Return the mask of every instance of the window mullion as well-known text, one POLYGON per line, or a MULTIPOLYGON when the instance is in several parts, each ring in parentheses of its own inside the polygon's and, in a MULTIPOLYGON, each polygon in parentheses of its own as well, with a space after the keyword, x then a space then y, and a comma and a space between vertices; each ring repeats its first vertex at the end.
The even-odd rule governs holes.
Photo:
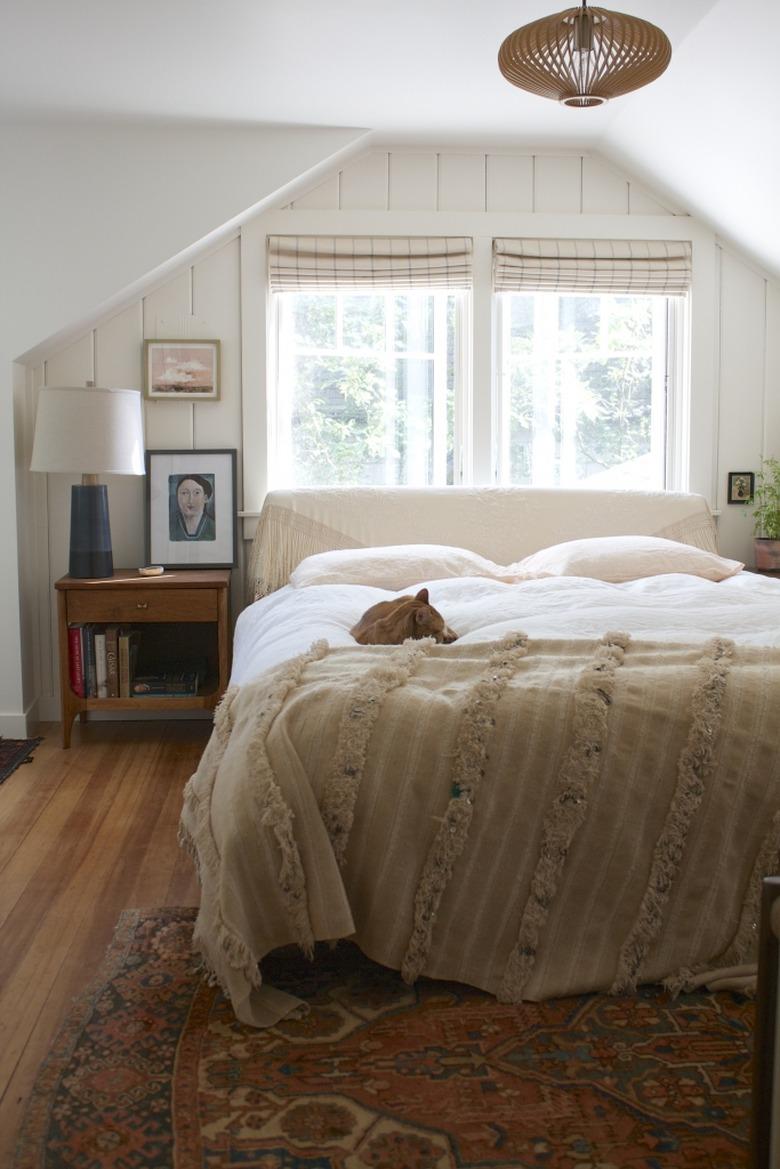
POLYGON ((272 481, 278 481, 284 478, 283 468, 290 470, 293 465, 291 422, 293 410, 294 386, 294 369, 296 358, 294 339, 294 315, 284 297, 277 295, 277 333, 279 341, 277 348, 277 362, 278 391, 272 417, 272 432, 277 438, 273 445, 276 464, 272 471, 272 481), (287 404, 285 409, 279 409, 281 400, 287 404))
POLYGON ((499 391, 497 398, 497 413, 496 425, 498 454, 498 464, 495 475, 496 481, 501 484, 510 484, 512 480, 511 467, 512 412, 511 405, 514 362, 512 347, 512 323, 511 300, 509 294, 499 294, 498 312, 499 316, 499 333, 498 358, 500 364, 499 391))
POLYGON ((433 296, 434 330, 432 425, 432 473, 431 482, 435 485, 447 485, 447 334, 448 296, 433 296))
POLYGON ((397 439, 397 408, 395 331, 396 327, 395 314, 395 295, 387 292, 384 297, 385 339, 385 369, 384 386, 385 408, 385 484, 396 485, 401 468, 395 458, 397 439))
POLYGON ((556 484, 555 413, 559 389, 556 374, 556 359, 558 347, 558 324, 559 296, 541 293, 535 296, 533 356, 534 377, 533 390, 532 479, 533 484, 539 486, 552 486, 556 484))

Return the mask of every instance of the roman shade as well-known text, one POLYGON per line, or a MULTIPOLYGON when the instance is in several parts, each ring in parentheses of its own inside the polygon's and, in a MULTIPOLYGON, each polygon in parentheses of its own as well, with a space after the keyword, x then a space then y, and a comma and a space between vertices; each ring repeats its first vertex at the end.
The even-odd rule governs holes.
POLYGON ((561 239, 537 238, 498 238, 493 243, 493 289, 498 292, 527 292, 542 291, 682 296, 690 289, 692 269, 690 241, 561 239))
POLYGON ((359 288, 436 288, 465 289, 471 286, 472 240, 466 237, 353 237, 331 236, 269 236, 268 241, 269 287, 273 292, 359 288))

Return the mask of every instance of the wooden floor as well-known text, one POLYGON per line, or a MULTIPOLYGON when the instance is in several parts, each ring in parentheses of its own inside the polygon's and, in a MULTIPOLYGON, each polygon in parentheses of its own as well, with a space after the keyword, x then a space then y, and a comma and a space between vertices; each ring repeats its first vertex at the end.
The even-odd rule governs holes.
POLYGON ((61 749, 60 725, 46 725, 37 731, 46 738, 36 749, 31 763, 20 766, 0 787, 0 1169, 10 1166, 24 1104, 37 1070, 72 1001, 92 979, 111 938, 119 914, 124 908, 198 904, 198 888, 192 863, 177 844, 177 826, 184 784, 195 769, 210 732, 210 721, 77 723, 71 750, 61 749))

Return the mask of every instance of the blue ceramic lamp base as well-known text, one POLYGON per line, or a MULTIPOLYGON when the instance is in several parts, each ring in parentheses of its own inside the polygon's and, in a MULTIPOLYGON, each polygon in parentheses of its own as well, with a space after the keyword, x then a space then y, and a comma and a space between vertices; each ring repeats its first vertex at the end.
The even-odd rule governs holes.
POLYGON ((110 530, 107 488, 105 484, 72 485, 71 498, 71 523, 69 575, 77 579, 110 577, 113 572, 113 561, 110 530))

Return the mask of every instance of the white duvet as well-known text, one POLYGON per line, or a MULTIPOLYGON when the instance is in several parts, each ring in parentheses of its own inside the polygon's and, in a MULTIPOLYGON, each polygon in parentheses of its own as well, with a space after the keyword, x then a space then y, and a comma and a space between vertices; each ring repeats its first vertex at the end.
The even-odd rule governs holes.
POLYGON ((332 647, 355 645, 348 631, 365 611, 376 602, 429 587, 430 600, 463 642, 491 641, 515 629, 537 638, 599 637, 608 630, 620 630, 642 640, 693 642, 720 635, 742 644, 780 646, 780 580, 743 572, 716 583, 686 574, 668 574, 617 584, 581 577, 544 578, 509 584, 481 577, 432 580, 394 592, 372 586, 335 584, 295 588, 287 586, 256 602, 242 612, 236 626, 231 683, 245 684, 267 669, 309 649, 314 641, 325 639, 332 647))

